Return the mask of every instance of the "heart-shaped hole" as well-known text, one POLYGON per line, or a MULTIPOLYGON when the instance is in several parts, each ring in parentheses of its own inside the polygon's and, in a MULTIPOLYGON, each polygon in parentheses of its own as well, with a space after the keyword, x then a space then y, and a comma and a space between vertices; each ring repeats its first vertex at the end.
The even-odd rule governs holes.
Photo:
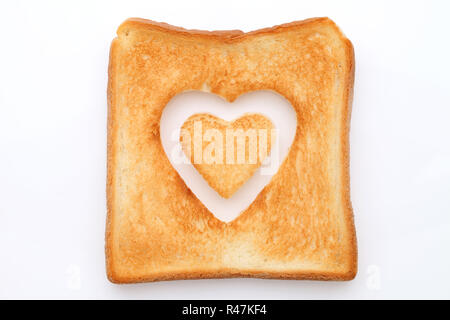
MULTIPOLYGON (((168 103, 163 112, 160 124, 161 141, 169 160, 186 184, 215 217, 224 222, 229 222, 233 220, 252 203, 260 192, 270 181, 287 155, 295 136, 297 124, 296 114, 290 103, 283 96, 271 91, 259 91, 247 93, 230 103, 216 95, 198 91, 189 91, 177 95, 168 103), (223 129, 238 128, 244 123, 247 129, 251 127, 255 129, 266 129, 268 143, 272 142, 267 153, 270 155, 263 161, 258 155, 257 163, 238 163, 237 150, 234 155, 235 163, 228 167, 229 173, 236 173, 237 177, 227 179, 227 175, 221 174, 214 176, 215 170, 213 163, 196 165, 193 160, 195 153, 191 152, 189 160, 183 149, 180 140, 182 126, 193 128, 193 120, 202 118, 210 120, 209 128, 223 129), (229 183, 221 188, 216 184, 222 182, 229 183), (201 165, 209 171, 209 176, 201 169, 201 165), (200 173, 194 166, 199 167, 200 173)), ((246 144, 245 161, 249 161, 248 144, 246 144)), ((258 154, 260 150, 260 135, 258 135, 258 154)), ((222 159, 226 164, 226 153, 222 159)), ((206 129, 201 135, 205 138, 206 129)))

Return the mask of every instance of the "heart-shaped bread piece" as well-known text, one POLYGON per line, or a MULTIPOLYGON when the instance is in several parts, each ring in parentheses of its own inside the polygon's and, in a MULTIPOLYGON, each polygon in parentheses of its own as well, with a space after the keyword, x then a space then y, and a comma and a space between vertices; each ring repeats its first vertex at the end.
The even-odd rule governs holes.
POLYGON ((230 198, 255 172, 259 168, 266 157, 270 154, 271 148, 275 140, 275 130, 272 122, 265 115, 251 113, 244 115, 236 120, 229 122, 209 114, 196 114, 187 119, 181 127, 180 140, 183 151, 196 169, 213 189, 224 198, 230 198))

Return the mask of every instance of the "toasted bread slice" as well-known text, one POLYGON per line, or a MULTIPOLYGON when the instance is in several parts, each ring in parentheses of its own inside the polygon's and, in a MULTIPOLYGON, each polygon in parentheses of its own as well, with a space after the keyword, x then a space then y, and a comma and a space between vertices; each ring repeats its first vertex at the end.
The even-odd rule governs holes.
POLYGON ((246 33, 239 31, 210 32, 189 30, 141 19, 129 19, 118 28, 118 36, 111 45, 108 92, 108 153, 106 254, 108 278, 114 283, 124 283, 178 279, 240 277, 295 279, 350 280, 355 276, 357 268, 357 249, 349 189, 349 146, 348 139, 354 69, 353 46, 329 18, 316 18, 246 33), (231 102, 243 93, 258 90, 273 90, 287 98, 297 113, 297 131, 289 153, 277 172, 251 205, 229 224, 216 219, 187 187, 170 163, 162 147, 159 130, 160 117, 164 108, 171 98, 186 90, 206 90, 219 95, 231 102))
POLYGON ((230 198, 255 172, 261 165, 271 151, 272 141, 277 138, 272 134, 274 127, 271 121, 261 114, 247 114, 231 122, 216 117, 210 114, 194 114, 182 126, 180 139, 184 153, 210 186, 218 192, 223 198, 230 198), (197 135, 195 131, 200 131, 201 136, 197 135), (208 137, 208 141, 203 141, 204 137, 208 137))

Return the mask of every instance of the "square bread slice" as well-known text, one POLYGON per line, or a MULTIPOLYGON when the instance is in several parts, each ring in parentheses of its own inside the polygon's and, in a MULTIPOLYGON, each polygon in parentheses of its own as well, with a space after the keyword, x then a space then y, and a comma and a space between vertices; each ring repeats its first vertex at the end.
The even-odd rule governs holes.
POLYGON ((354 72, 354 57, 352 44, 329 18, 316 18, 246 33, 239 31, 217 31, 213 32, 189 30, 141 19, 129 19, 120 26, 111 46, 108 91, 108 146, 106 260, 108 278, 115 283, 126 283, 177 279, 247 277, 294 279, 349 280, 354 278, 357 268, 357 248, 349 188, 349 129, 354 72), (203 90, 219 95, 231 102, 244 93, 259 90, 272 90, 282 95, 291 103, 297 114, 297 130, 290 151, 278 171, 252 204, 233 221, 226 223, 215 218, 187 187, 170 163, 162 146, 159 129, 162 111, 171 98, 185 90, 203 90))

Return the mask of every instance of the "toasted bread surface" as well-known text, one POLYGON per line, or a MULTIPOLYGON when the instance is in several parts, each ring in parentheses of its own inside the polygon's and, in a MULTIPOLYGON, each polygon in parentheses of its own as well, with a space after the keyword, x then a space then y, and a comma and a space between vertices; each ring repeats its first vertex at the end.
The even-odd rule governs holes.
POLYGON ((259 168, 270 152, 272 143, 276 138, 273 124, 268 118, 260 114, 248 114, 229 122, 209 114, 194 114, 182 125, 180 138, 183 150, 190 161, 211 187, 220 195, 225 198, 230 198, 255 172, 259 168))
POLYGON ((108 278, 114 283, 125 283, 175 279, 245 277, 293 279, 348 280, 355 276, 357 268, 356 239, 349 190, 349 130, 354 69, 353 46, 329 18, 316 18, 252 32, 230 31, 209 32, 183 29, 142 19, 129 19, 118 28, 118 37, 111 43, 108 91, 108 150, 106 260, 108 278), (188 188, 170 163, 163 149, 160 137, 159 124, 162 111, 172 97, 185 90, 205 90, 219 95, 231 102, 243 93, 259 90, 273 90, 287 98, 297 113, 297 131, 288 155, 271 181, 239 217, 228 223, 216 219, 188 188))

